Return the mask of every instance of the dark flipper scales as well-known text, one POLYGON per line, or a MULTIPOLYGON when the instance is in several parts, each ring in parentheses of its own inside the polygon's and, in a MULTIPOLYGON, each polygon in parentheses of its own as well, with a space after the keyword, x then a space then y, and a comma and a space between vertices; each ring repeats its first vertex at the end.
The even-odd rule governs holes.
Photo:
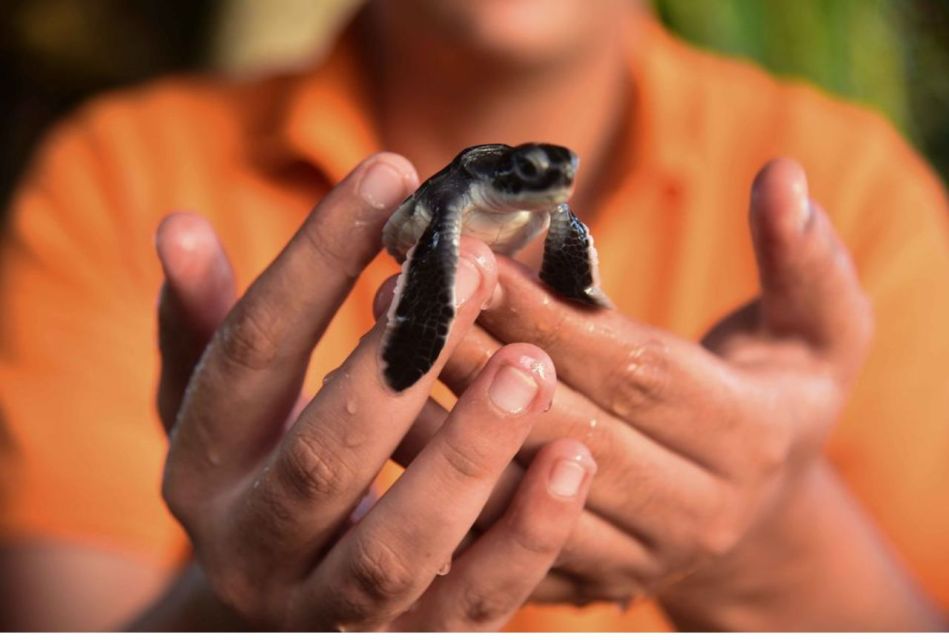
POLYGON ((404 262, 390 313, 383 349, 384 376, 387 382, 395 391, 402 391, 415 383, 430 370, 443 348, 455 314, 454 282, 457 268, 461 221, 460 216, 442 209, 433 213, 431 222, 404 262))
POLYGON ((561 204, 550 212, 550 226, 546 237, 540 279, 562 296, 574 301, 594 306, 608 307, 613 306, 599 288, 597 256, 589 231, 567 204, 561 204))

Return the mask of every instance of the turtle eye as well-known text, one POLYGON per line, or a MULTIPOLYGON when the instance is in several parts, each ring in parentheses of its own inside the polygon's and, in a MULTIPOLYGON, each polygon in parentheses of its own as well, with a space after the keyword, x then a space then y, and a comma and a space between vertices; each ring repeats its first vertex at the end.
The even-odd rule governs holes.
POLYGON ((514 160, 514 171, 518 178, 526 182, 531 182, 539 176, 540 172, 540 167, 530 157, 516 156, 514 160))

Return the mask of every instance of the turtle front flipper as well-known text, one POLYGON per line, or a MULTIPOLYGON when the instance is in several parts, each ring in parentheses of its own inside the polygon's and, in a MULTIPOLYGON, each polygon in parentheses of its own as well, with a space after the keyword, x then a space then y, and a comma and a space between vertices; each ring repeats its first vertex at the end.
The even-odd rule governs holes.
POLYGON ((558 206, 550 212, 550 225, 546 236, 542 267, 540 274, 541 280, 561 295, 571 300, 590 305, 610 308, 612 304, 599 287, 598 260, 592 237, 588 229, 573 212, 567 203, 558 206))
POLYGON ((442 209, 432 214, 430 223, 416 244, 409 252, 403 265, 389 313, 382 355, 386 382, 396 391, 402 391, 416 382, 430 370, 443 348, 455 315, 455 293, 454 282, 457 268, 462 216, 442 209))

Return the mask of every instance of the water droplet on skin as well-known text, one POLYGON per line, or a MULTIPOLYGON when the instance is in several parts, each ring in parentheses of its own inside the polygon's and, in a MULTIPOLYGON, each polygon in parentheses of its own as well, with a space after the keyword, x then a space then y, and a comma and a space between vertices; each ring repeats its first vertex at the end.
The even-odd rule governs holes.
POLYGON ((591 418, 588 423, 587 428, 585 435, 584 440, 589 441, 593 439, 595 433, 598 426, 598 420, 595 418, 591 418))
POLYGON ((362 447, 367 441, 369 437, 365 430, 355 429, 345 429, 342 437, 343 443, 347 448, 354 449, 362 447))
POLYGON ((437 575, 442 576, 446 576, 450 571, 452 562, 450 558, 437 570, 437 575))
POLYGON ((345 405, 346 412, 350 415, 356 415, 358 408, 356 402, 352 399, 348 399, 345 405))
POLYGON ((541 301, 541 305, 544 306, 550 306, 551 302, 551 298, 547 295, 545 294, 542 299, 541 301))
POLYGON ((323 378, 322 383, 324 386, 328 384, 335 377, 339 371, 339 369, 334 369, 327 373, 323 378))
POLYGON ((591 334, 595 332, 596 328, 595 324, 591 322, 586 324, 586 331, 591 334))

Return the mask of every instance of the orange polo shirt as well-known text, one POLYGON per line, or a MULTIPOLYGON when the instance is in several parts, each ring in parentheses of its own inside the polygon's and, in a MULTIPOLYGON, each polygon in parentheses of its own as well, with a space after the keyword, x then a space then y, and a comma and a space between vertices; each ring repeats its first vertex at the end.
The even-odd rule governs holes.
MULTIPOLYGON (((152 240, 158 221, 169 211, 196 211, 212 220, 233 260, 241 287, 261 271, 299 225, 314 202, 362 158, 379 147, 352 45, 343 40, 323 64, 303 75, 248 83, 189 78, 165 81, 96 100, 48 135, 14 200, 0 266, 0 416, 3 423, 0 523, 5 538, 42 538, 136 553, 146 561, 169 569, 187 557, 187 539, 161 503, 158 484, 166 443, 153 406, 158 367, 155 310, 161 275, 152 240)), ((926 589, 949 608, 949 235, 945 192, 929 170, 881 118, 802 86, 777 82, 753 66, 693 50, 649 24, 629 60, 638 95, 628 117, 627 142, 615 160, 622 176, 601 199, 592 230, 599 250, 604 290, 624 313, 692 338, 756 292, 756 275, 745 215, 752 176, 767 159, 780 154, 796 157, 807 169, 813 194, 827 208, 850 249, 876 309, 878 330, 874 349, 847 411, 829 443, 829 454, 843 478, 926 589)), ((641 630, 667 627, 656 607, 647 601, 624 613, 614 606, 526 607, 509 626, 519 630, 641 630)), ((338 364, 372 323, 371 302, 376 286, 397 267, 382 256, 365 273, 316 351, 311 382, 338 364)))

